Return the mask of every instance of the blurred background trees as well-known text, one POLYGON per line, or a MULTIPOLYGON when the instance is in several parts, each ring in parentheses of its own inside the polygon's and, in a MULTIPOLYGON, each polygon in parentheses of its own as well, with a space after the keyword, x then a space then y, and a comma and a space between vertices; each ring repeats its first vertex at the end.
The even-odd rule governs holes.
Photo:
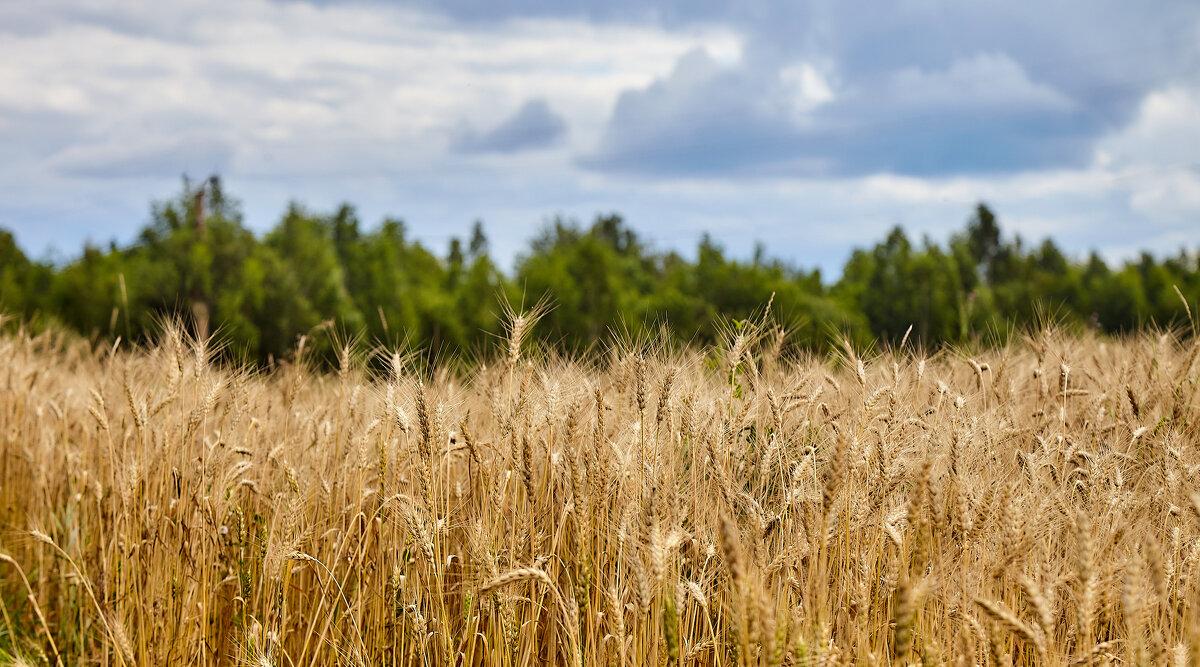
POLYGON ((272 230, 260 237, 245 228, 238 203, 224 192, 218 177, 197 184, 186 181, 178 196, 153 206, 150 222, 131 246, 85 247, 76 260, 57 266, 25 257, 10 233, 0 229, 0 310, 38 327, 67 327, 95 340, 144 340, 164 318, 179 316, 200 334, 215 333, 232 359, 265 364, 290 353, 300 335, 323 329, 333 335, 311 338, 316 349, 328 349, 336 335, 436 355, 482 351, 496 330, 501 299, 528 305, 548 297, 553 308, 539 324, 542 339, 564 350, 586 350, 615 331, 634 336, 657 336, 665 323, 677 343, 708 343, 718 337, 721 318, 742 319, 761 309, 772 294, 775 317, 792 331, 791 344, 820 351, 844 336, 858 343, 897 341, 911 328, 910 340, 929 345, 1001 341, 1017 329, 1049 317, 1064 325, 1117 333, 1148 324, 1185 327, 1187 315, 1175 287, 1192 303, 1200 302, 1200 273, 1195 252, 1159 259, 1146 254, 1121 266, 1110 266, 1094 252, 1082 261, 1071 260, 1049 238, 1033 245, 1018 237, 1006 237, 994 212, 981 203, 944 246, 929 239, 913 240, 898 226, 873 247, 854 250, 837 281, 768 256, 761 246, 749 261, 731 257, 706 234, 691 257, 652 248, 617 214, 600 215, 589 225, 556 217, 517 258, 508 277, 493 262, 482 222, 476 222, 468 239, 451 238, 443 256, 409 238, 403 221, 391 219, 365 229, 349 204, 323 215, 292 203, 272 230))

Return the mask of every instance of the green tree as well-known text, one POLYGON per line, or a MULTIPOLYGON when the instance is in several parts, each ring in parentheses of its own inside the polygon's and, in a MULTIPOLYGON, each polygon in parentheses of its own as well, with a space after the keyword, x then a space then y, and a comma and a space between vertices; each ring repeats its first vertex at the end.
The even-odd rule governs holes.
POLYGON ((9 232, 0 228, 0 313, 20 316, 27 320, 31 319, 46 307, 43 297, 47 292, 53 278, 53 270, 51 266, 30 260, 17 245, 15 237, 9 232))
POLYGON ((472 260, 489 253, 489 242, 483 230, 482 222, 477 220, 473 223, 469 245, 469 255, 472 260))
MULTIPOLYGON (((213 177, 196 183, 187 180, 176 197, 152 205, 150 221, 128 248, 85 246, 79 258, 58 267, 28 260, 9 233, 0 231, 0 309, 52 325, 65 325, 98 340, 144 340, 166 318, 181 317, 199 333, 215 332, 233 358, 261 363, 291 353, 298 337, 329 321, 337 331, 438 356, 486 347, 497 328, 499 296, 527 305, 546 297, 554 306, 536 332, 548 343, 570 349, 589 349, 618 329, 639 336, 657 335, 663 322, 680 343, 703 344, 717 341, 720 318, 743 319, 759 311, 772 294, 775 318, 793 330, 793 341, 807 349, 825 349, 835 337, 896 341, 911 328, 915 339, 931 345, 974 341, 986 332, 1003 333, 1037 323, 1047 312, 1058 321, 1117 333, 1150 323, 1190 328, 1180 296, 1200 310, 1200 256, 1193 250, 1160 260, 1149 254, 1112 268, 1093 252, 1084 262, 1071 259, 1050 238, 1029 246, 1018 235, 1006 240, 994 211, 980 202, 962 230, 942 246, 927 238, 917 245, 898 227, 872 247, 853 251, 836 283, 772 257, 761 243, 745 261, 731 256, 707 234, 699 241, 694 258, 653 249, 617 214, 598 215, 590 225, 554 218, 518 258, 511 281, 493 263, 481 222, 474 222, 466 248, 454 237, 442 258, 407 237, 404 222, 389 218, 373 228, 361 224, 353 207, 345 203, 329 214, 315 214, 293 204, 261 239, 244 227, 239 204, 213 177)), ((329 336, 313 338, 313 349, 328 351, 329 336)))
POLYGON ((987 281, 991 282, 992 264, 1001 248, 1000 237, 1000 228, 995 216, 988 206, 980 202, 976 207, 975 213, 968 223, 966 235, 970 255, 982 277, 987 281))
MULTIPOLYGON (((346 331, 356 332, 364 328, 364 321, 347 288, 338 251, 347 252, 353 241, 349 237, 354 225, 350 220, 340 220, 337 215, 331 220, 312 215, 293 203, 278 225, 266 237, 265 242, 292 272, 295 285, 311 313, 309 326, 315 326, 324 320, 332 320, 346 331), (334 235, 335 229, 343 232, 340 249, 334 235)), ((339 213, 348 213, 345 208, 339 213)))

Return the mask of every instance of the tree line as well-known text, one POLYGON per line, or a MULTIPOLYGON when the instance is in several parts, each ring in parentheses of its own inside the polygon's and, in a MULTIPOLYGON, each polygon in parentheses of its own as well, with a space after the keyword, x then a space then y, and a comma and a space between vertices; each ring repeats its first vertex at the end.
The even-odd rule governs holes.
POLYGON ((562 349, 583 352, 615 331, 632 337, 668 335, 680 344, 713 342, 724 327, 761 309, 773 294, 772 314, 790 330, 789 344, 820 351, 844 337, 858 344, 897 342, 904 337, 927 346, 1000 342, 1025 327, 1049 321, 1116 334, 1147 325, 1186 327, 1192 322, 1184 304, 1200 302, 1200 253, 1185 250, 1161 260, 1149 254, 1113 267, 1093 251, 1083 262, 1068 257, 1049 238, 1031 246, 1018 236, 1006 237, 989 206, 978 204, 963 229, 942 245, 927 238, 915 242, 899 226, 872 247, 855 249, 835 282, 758 250, 749 261, 730 257, 706 235, 700 240, 694 259, 648 246, 619 215, 600 215, 589 225, 559 218, 548 224, 518 257, 509 276, 494 263, 480 222, 467 240, 453 239, 442 256, 409 237, 404 222, 390 218, 368 230, 348 204, 322 215, 292 203, 272 230, 260 237, 246 228, 237 203, 214 176, 200 183, 185 182, 181 194, 152 206, 151 221, 128 247, 86 245, 78 258, 61 266, 28 258, 10 233, 0 229, 0 309, 31 328, 68 328, 97 341, 144 341, 169 317, 190 323, 199 335, 215 334, 229 356, 243 362, 270 363, 291 353, 301 334, 327 349, 338 336, 436 355, 480 352, 492 344, 504 302, 529 305, 546 299, 551 307, 538 324, 538 338, 562 349))

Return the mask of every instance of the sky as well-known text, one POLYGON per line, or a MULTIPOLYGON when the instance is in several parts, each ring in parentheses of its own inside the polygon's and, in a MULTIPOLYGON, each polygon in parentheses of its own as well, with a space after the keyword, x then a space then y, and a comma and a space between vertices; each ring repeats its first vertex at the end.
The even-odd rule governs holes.
POLYGON ((689 253, 705 232, 734 255, 749 256, 758 242, 773 256, 835 276, 853 248, 874 244, 893 226, 940 241, 962 227, 977 201, 987 201, 1007 232, 1034 241, 1050 235, 1073 257, 1095 250, 1113 261, 1200 248, 1200 2, 1184 1, 838 0, 636 0, 398 1, 42 0, 0 3, 0 221, 28 254, 65 262, 87 242, 129 244, 149 219, 150 204, 178 194, 182 176, 220 175, 253 230, 269 230, 292 200, 320 213, 349 201, 368 229, 388 215, 405 220, 411 234, 439 252, 482 219, 495 257, 508 266, 554 215, 588 221, 600 213, 619 212, 654 248, 689 253))

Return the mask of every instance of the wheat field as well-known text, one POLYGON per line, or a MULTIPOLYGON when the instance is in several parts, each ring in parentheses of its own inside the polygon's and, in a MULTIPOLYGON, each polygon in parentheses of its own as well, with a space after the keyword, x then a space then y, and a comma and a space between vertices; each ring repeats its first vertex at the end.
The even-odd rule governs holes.
POLYGON ((786 333, 764 317, 728 327, 725 343, 713 349, 671 350, 645 341, 616 344, 577 359, 559 357, 529 340, 533 313, 510 317, 506 339, 488 362, 425 369, 412 358, 346 346, 328 373, 305 361, 303 340, 292 362, 267 371, 238 370, 214 361, 216 350, 169 324, 153 346, 95 347, 61 335, 17 333, 0 337, 0 663, 27 665, 708 665, 1034 665, 1195 664, 1200 644, 1200 512, 1195 337, 1153 331, 1111 340, 1047 328, 1001 348, 923 353, 911 345, 822 356, 787 352, 786 333))

